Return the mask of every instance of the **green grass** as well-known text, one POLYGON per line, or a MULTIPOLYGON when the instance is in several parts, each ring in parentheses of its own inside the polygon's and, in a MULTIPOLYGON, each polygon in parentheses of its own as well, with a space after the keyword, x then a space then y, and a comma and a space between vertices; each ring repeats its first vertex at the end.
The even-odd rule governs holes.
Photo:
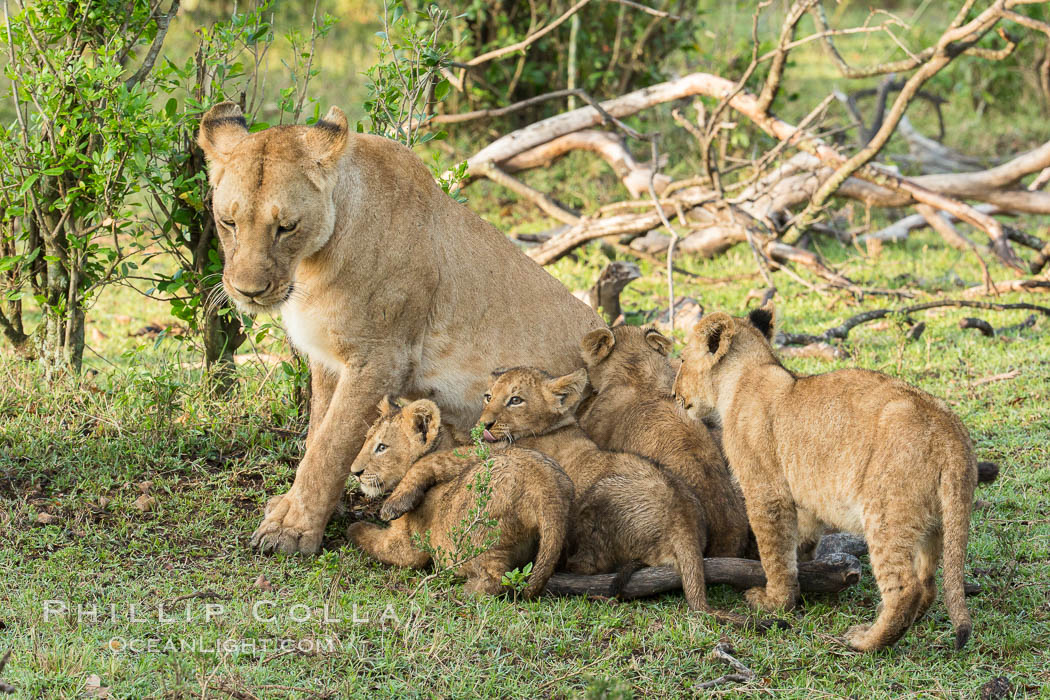
MULTIPOLYGON (((287 489, 301 451, 305 420, 293 403, 290 380, 271 364, 243 364, 237 394, 221 400, 209 398, 200 381, 197 357, 191 345, 170 338, 159 342, 129 334, 148 322, 167 321, 165 307, 124 289, 107 291, 90 318, 86 376, 47 385, 35 370, 4 354, 0 361, 0 648, 13 650, 3 677, 28 698, 90 697, 89 678, 95 676, 113 697, 233 697, 390 696, 658 697, 691 694, 695 685, 728 672, 707 654, 723 638, 758 676, 743 686, 721 686, 720 694, 801 697, 974 697, 991 677, 1006 676, 1016 697, 1038 697, 1049 682, 1050 608, 1050 515, 1049 320, 1041 317, 1034 327, 993 340, 957 327, 959 317, 978 314, 1000 327, 1024 320, 1026 312, 933 311, 917 316, 929 324, 921 340, 911 343, 894 323, 860 326, 850 336, 848 361, 792 360, 793 368, 812 373, 853 365, 892 372, 948 400, 970 428, 981 458, 999 462, 999 481, 978 491, 985 505, 974 513, 967 576, 984 587, 970 602, 976 633, 964 653, 953 652, 950 623, 941 602, 892 650, 864 657, 848 651, 838 638, 850 625, 871 620, 879 599, 867 566, 861 584, 835 597, 809 597, 791 617, 791 628, 761 636, 722 626, 688 610, 679 594, 628 603, 581 599, 474 600, 452 585, 435 581, 411 596, 424 573, 388 568, 366 558, 343 538, 346 526, 368 508, 360 495, 350 495, 328 529, 322 557, 257 556, 246 543, 268 495, 287 489), (47 599, 98 607, 98 619, 44 616, 47 599), (157 639, 155 651, 113 653, 112 638, 157 639), (146 480, 156 505, 145 513, 134 507, 146 480), (980 384, 979 379, 1013 370, 1021 373, 1011 380, 980 384), (205 620, 207 604, 223 604, 226 614, 205 620), (294 640, 288 653, 259 640, 294 640), (169 623, 158 620, 158 605, 165 602, 169 623), (251 615, 256 602, 264 602, 261 621, 251 615), (398 620, 379 621, 389 605, 398 620), (38 522, 40 512, 56 517, 49 525, 38 522)), ((951 296, 953 278, 976 284, 981 276, 969 256, 946 250, 930 236, 918 235, 905 246, 886 248, 877 262, 837 245, 820 243, 826 256, 859 281, 951 296)), ((816 295, 779 277, 781 329, 811 333, 890 300, 816 295)), ((678 293, 698 297, 707 308, 742 312, 746 295, 760 280, 701 286, 679 277, 678 293)), ((598 245, 554 265, 554 272, 573 289, 590 285, 605 259, 598 245)), ((624 294, 631 312, 666 305, 664 278, 643 263, 644 276, 624 294)), ((708 278, 751 272, 753 261, 740 246, 716 261, 682 263, 708 278)), ((713 587, 713 604, 745 612, 739 593, 713 587)), ((276 337, 262 349, 280 355, 288 353, 276 337)))

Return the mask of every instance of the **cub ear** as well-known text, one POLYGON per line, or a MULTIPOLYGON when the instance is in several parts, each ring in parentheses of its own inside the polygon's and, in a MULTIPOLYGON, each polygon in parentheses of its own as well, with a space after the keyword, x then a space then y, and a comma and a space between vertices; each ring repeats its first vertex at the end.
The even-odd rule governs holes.
POLYGON ((581 339, 581 352, 584 362, 588 367, 592 367, 596 365, 606 358, 610 353, 615 343, 615 337, 611 330, 605 328, 601 328, 588 333, 581 339))
POLYGON ((659 332, 654 326, 647 326, 644 330, 644 335, 646 343, 654 350, 665 357, 669 356, 672 346, 672 341, 659 332))
POLYGON ((776 317, 775 310, 772 299, 764 305, 751 311, 748 316, 750 323, 771 342, 774 335, 776 317))
POLYGON ((587 385, 588 377, 586 369, 582 368, 568 375, 547 380, 546 385, 547 390, 557 399, 561 407, 573 407, 580 399, 587 385))
POLYGON ((435 403, 429 400, 423 399, 414 402, 405 407, 404 411, 407 419, 408 428, 413 437, 419 440, 426 447, 430 447, 437 438, 441 427, 441 417, 440 410, 435 403))
POLYGON ((395 413, 400 409, 395 398, 388 394, 387 393, 380 401, 377 406, 381 417, 388 417, 395 413))
POLYGON ((491 372, 491 378, 495 380, 508 372, 510 368, 500 367, 491 372))
POLYGON ((304 139, 308 155, 324 168, 328 168, 335 164, 342 155, 348 142, 348 125, 346 117, 340 108, 332 106, 323 118, 307 129, 304 139))
POLYGON ((247 124, 241 108, 237 104, 227 101, 214 106, 201 118, 197 141, 209 162, 217 161, 222 162, 248 134, 247 124))
POLYGON ((713 357, 714 362, 719 361, 729 349, 735 330, 733 318, 724 312, 716 312, 701 319, 694 328, 693 333, 695 342, 700 342, 713 357))

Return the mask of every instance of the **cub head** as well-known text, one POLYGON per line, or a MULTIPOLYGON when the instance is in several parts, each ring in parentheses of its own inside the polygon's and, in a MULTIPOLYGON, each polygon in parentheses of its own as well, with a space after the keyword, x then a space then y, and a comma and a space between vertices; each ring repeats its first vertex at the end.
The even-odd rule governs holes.
POLYGON ((538 436, 575 422, 574 411, 582 397, 587 384, 587 373, 585 368, 561 377, 554 377, 541 370, 530 368, 515 368, 495 372, 489 389, 484 396, 484 408, 480 421, 485 429, 483 436, 487 442, 508 444, 521 437, 538 436))
POLYGON ((590 332, 581 340, 581 354, 587 369, 590 382, 595 391, 602 392, 608 388, 627 384, 649 391, 670 394, 675 376, 668 358, 673 344, 653 326, 635 326, 619 325, 610 329, 604 328, 590 332))
POLYGON ((351 467, 351 472, 358 476, 362 490, 368 497, 375 497, 394 489, 414 463, 421 457, 437 448, 441 431, 441 414, 436 404, 428 400, 418 400, 401 407, 386 396, 379 404, 380 416, 368 431, 363 445, 351 467))
POLYGON ((702 318, 694 328, 682 355, 682 364, 674 381, 673 394, 693 419, 702 418, 717 406, 721 387, 720 378, 745 368, 777 362, 770 343, 774 334, 775 309, 770 301, 764 306, 754 310, 745 318, 735 318, 723 312, 713 313, 702 318))
POLYGON ((336 181, 336 166, 348 143, 348 126, 343 112, 334 106, 314 126, 283 126, 250 133, 240 108, 230 101, 212 107, 201 120, 197 139, 209 166, 209 179, 213 189, 212 211, 224 255, 223 288, 238 307, 249 314, 273 310, 291 298, 296 286, 295 272, 299 262, 322 249, 332 235, 336 218, 333 191, 336 181))

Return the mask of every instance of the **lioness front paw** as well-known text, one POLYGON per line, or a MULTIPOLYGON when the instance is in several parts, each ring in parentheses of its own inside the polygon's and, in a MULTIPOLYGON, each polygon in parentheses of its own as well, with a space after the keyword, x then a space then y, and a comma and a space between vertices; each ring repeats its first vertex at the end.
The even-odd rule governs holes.
POLYGON ((262 553, 272 552, 313 554, 319 551, 324 529, 324 522, 318 523, 301 505, 291 491, 283 495, 271 498, 264 511, 265 515, 264 519, 251 538, 251 546, 259 548, 262 553))

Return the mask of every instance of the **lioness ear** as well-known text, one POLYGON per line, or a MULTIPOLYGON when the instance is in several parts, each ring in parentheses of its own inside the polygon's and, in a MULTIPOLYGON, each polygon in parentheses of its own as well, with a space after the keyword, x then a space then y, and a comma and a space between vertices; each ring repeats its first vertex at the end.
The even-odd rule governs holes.
POLYGON ((588 377, 586 369, 582 368, 570 374, 547 380, 546 387, 551 394, 558 399, 561 407, 573 407, 580 399, 587 385, 588 377))
POLYGON ((197 142, 209 162, 218 161, 224 161, 235 148, 248 134, 248 130, 245 118, 240 107, 235 103, 227 101, 214 106, 205 114, 200 123, 197 142))
POLYGON ((644 330, 644 335, 646 343, 654 350, 665 357, 669 356, 672 346, 672 341, 659 332, 655 327, 648 326, 644 330))
POLYGON ((773 338, 776 317, 775 310, 772 299, 763 306, 753 310, 749 313, 748 318, 751 324, 771 342, 773 338))
POLYGON ((611 351, 615 343, 615 338, 611 330, 604 328, 592 331, 585 335, 581 341, 581 353, 585 364, 589 367, 595 366, 607 357, 611 351))
POLYGON ((703 343, 709 353, 713 355, 715 363, 724 356, 728 350, 735 330, 733 318, 724 312, 717 312, 705 317, 698 322, 693 331, 696 342, 703 343))
POLYGON ((441 428, 441 417, 440 410, 435 403, 429 400, 423 399, 411 403, 404 409, 411 434, 416 439, 420 440, 425 447, 429 447, 436 439, 441 428))
POLYGON ((331 167, 342 156, 348 141, 348 124, 344 114, 340 108, 332 106, 323 118, 307 129, 304 138, 308 154, 324 168, 331 167))

